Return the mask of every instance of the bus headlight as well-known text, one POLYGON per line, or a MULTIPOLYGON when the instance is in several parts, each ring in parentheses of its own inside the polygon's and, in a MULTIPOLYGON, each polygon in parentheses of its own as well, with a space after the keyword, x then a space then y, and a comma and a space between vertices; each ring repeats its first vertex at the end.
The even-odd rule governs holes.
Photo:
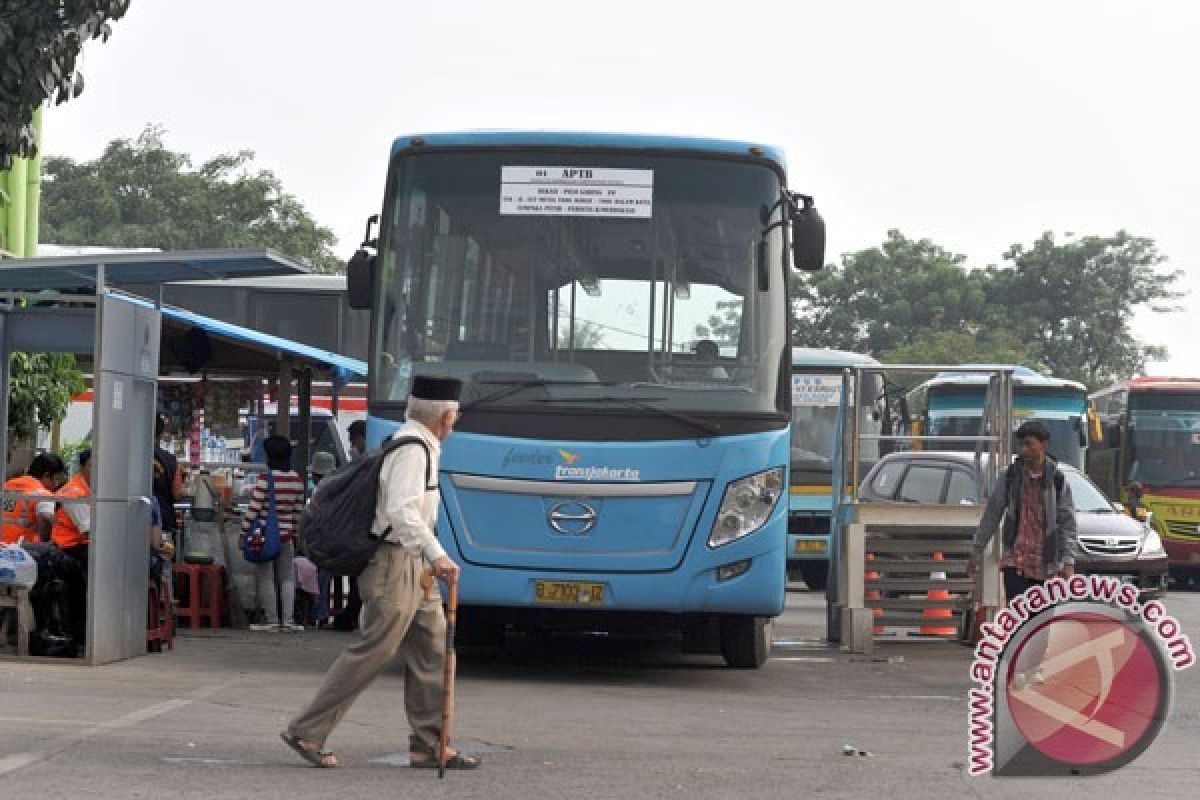
POLYGON ((737 540, 758 530, 766 522, 782 494, 784 470, 777 467, 731 482, 726 488, 708 543, 710 547, 715 548, 737 540))

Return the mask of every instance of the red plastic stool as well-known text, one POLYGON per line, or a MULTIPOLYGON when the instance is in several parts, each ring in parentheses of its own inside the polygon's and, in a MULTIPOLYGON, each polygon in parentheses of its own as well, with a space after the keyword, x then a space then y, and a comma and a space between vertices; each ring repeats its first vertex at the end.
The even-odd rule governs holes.
POLYGON ((214 564, 205 565, 181 563, 174 566, 176 596, 177 600, 176 616, 179 621, 194 629, 207 625, 212 628, 222 627, 223 618, 228 610, 224 579, 225 571, 223 566, 214 564))
POLYGON ((173 644, 175 628, 174 620, 166 590, 166 586, 161 579, 155 579, 149 583, 148 597, 147 648, 148 652, 161 652, 165 649, 173 649, 173 644))

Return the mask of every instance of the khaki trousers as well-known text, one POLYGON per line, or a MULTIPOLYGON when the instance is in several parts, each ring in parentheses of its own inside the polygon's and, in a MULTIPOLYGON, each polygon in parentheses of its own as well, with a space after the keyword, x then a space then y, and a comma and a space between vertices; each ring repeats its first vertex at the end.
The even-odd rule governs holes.
POLYGON ((446 623, 436 583, 427 600, 421 585, 425 567, 422 557, 384 542, 358 580, 363 603, 358 640, 343 651, 327 673, 312 702, 289 723, 289 734, 321 747, 361 692, 381 673, 399 652, 402 660, 405 683, 405 707, 412 732, 410 747, 419 742, 429 747, 437 747, 440 734, 446 623))

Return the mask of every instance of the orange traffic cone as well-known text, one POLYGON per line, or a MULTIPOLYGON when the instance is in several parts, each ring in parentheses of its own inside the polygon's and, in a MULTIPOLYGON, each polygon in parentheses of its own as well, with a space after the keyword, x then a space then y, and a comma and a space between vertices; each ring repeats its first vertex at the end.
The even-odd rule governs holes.
MULTIPOLYGON (((925 624, 920 629, 920 633, 924 635, 947 636, 955 636, 958 632, 957 627, 934 624, 925 624)), ((948 608, 925 608, 922 613, 922 618, 929 620, 944 620, 953 618, 953 611, 948 608)), ((950 600, 951 596, 948 590, 931 588, 927 593, 927 599, 941 601, 950 600)), ((947 581, 947 574, 943 571, 935 571, 930 574, 931 581, 947 581)), ((945 556, 940 552, 935 552, 932 557, 936 561, 943 561, 945 556)))
MULTIPOLYGON (((865 590, 864 599, 868 603, 872 601, 878 601, 882 599, 882 594, 879 589, 869 588, 865 590)), ((864 576, 866 581, 879 580, 881 576, 879 572, 871 569, 867 569, 864 576)), ((881 616, 883 613, 883 608, 875 606, 867 606, 871 609, 873 616, 881 616)), ((875 634, 880 634, 884 632, 883 627, 876 625, 873 630, 875 634)), ((869 562, 874 560, 874 553, 866 553, 865 560, 869 562)))

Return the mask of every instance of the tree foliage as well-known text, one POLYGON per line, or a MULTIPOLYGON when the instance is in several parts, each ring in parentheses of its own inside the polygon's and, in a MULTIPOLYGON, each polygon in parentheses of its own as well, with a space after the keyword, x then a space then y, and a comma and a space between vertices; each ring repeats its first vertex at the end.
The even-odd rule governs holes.
POLYGON ((696 325, 694 331, 697 338, 714 340, 718 345, 735 346, 739 341, 742 300, 727 300, 716 302, 716 313, 709 316, 707 323, 696 325))
POLYGON ((557 349, 561 350, 572 349, 580 350, 599 349, 604 346, 604 331, 598 324, 588 321, 576 320, 573 324, 573 335, 571 329, 565 325, 560 328, 557 335, 557 349))
POLYGON ((9 439, 33 439, 39 427, 47 428, 64 418, 73 395, 83 392, 86 385, 82 374, 76 369, 74 357, 69 354, 16 352, 12 354, 10 362, 9 439))
POLYGON ((927 239, 912 240, 891 229, 882 245, 845 255, 840 265, 795 280, 796 323, 795 338, 797 346, 822 346, 880 354, 914 343, 919 333, 930 331, 973 333, 988 313, 987 288, 979 273, 964 270, 965 257, 945 250, 927 239))
POLYGON ((1143 308, 1160 314, 1177 310, 1176 301, 1183 295, 1172 288, 1182 275, 1180 271, 1163 272, 1157 269, 1165 260, 1152 240, 1121 231, 1110 237, 1090 236, 1060 245, 1049 232, 1029 246, 1014 244, 1004 256, 1013 268, 992 271, 994 298, 1005 306, 1040 358, 1059 377, 1077 380, 1094 387, 1142 372, 1147 361, 1166 359, 1166 348, 1142 343, 1132 333, 1131 325, 1136 312, 1143 308))
POLYGON ((1005 255, 1008 266, 969 269, 964 258, 925 239, 913 241, 893 229, 881 246, 844 255, 841 264, 811 275, 798 275, 793 279, 794 343, 801 346, 830 347, 868 353, 890 363, 1019 363, 1095 387, 1140 372, 1148 361, 1166 358, 1166 349, 1137 341, 1130 326, 1137 311, 1144 309, 1160 313, 1173 311, 1180 294, 1172 288, 1181 273, 1160 271, 1164 259, 1151 240, 1121 232, 1109 237, 1092 236, 1060 245, 1049 232, 1030 245, 1013 245, 1005 255))
POLYGON ((51 98, 57 105, 79 95, 84 89, 83 75, 77 70, 79 54, 85 41, 98 38, 105 41, 111 36, 110 22, 123 17, 130 5, 129 0, 0 0, 0 170, 10 169, 12 156, 29 157, 36 153, 35 135, 31 125, 34 112, 51 98))
POLYGON ((166 148, 160 128, 148 127, 135 140, 119 139, 110 143, 98 159, 81 163, 65 157, 47 157, 44 161, 44 182, 42 192, 42 241, 66 244, 177 249, 269 247, 305 261, 319 272, 340 272, 345 266, 331 249, 337 241, 332 231, 316 222, 296 197, 285 192, 281 182, 271 171, 252 168, 253 152, 247 150, 219 155, 193 169, 190 156, 166 148))

